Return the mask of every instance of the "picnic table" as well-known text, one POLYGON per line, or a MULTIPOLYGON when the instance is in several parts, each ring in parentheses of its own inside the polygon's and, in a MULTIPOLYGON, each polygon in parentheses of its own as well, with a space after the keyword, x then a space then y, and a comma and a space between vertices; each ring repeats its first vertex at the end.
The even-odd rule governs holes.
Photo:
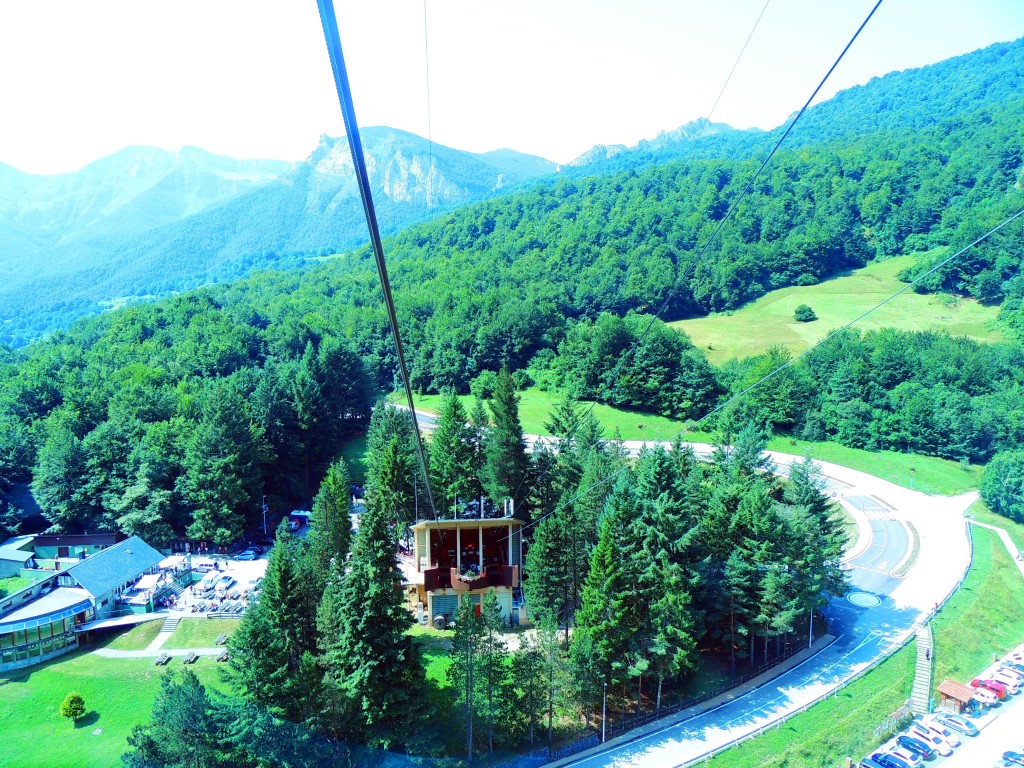
POLYGON ((214 642, 215 645, 219 646, 225 644, 227 640, 227 634, 221 634, 217 636, 214 642))
POLYGON ((192 664, 196 662, 199 658, 199 654, 194 652, 190 652, 184 657, 183 662, 185 664, 192 664))
POLYGON ((229 658, 229 651, 225 648, 216 658, 216 662, 226 662, 229 658))
POLYGON ((172 657, 166 653, 161 653, 155 660, 154 664, 158 666, 168 664, 172 657))

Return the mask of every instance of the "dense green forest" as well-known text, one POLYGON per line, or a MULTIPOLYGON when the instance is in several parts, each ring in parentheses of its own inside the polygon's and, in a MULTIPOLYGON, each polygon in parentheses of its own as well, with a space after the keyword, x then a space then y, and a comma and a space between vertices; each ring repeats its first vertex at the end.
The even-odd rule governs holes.
POLYGON ((352 543, 349 539, 348 492, 344 463, 334 464, 313 505, 314 522, 305 538, 294 539, 282 523, 270 555, 262 593, 230 639, 229 679, 242 700, 231 702, 204 694, 192 678, 167 683, 155 706, 153 724, 135 729, 127 764, 174 763, 187 748, 173 728, 185 694, 219 727, 204 728, 192 748, 238 765, 257 765, 263 741, 296 726, 288 764, 304 764, 357 745, 436 756, 473 755, 552 741, 554 716, 577 725, 597 709, 606 683, 613 707, 630 708, 646 680, 656 708, 712 654, 733 677, 778 656, 784 643, 805 644, 811 612, 847 588, 839 563, 846 537, 812 461, 798 462, 785 482, 769 472, 764 433, 750 425, 727 437, 709 464, 680 446, 643 452, 634 464, 570 398, 551 413, 559 449, 527 457, 510 373, 498 374, 489 420, 468 419, 457 397, 448 397, 431 452, 431 474, 439 488, 448 472, 495 495, 511 493, 529 478, 531 508, 557 506, 539 522, 529 551, 524 586, 540 630, 510 653, 502 632, 501 612, 493 595, 485 597, 479 613, 465 600, 448 653, 447 687, 426 677, 421 649, 408 633, 413 618, 405 606, 396 556, 398 540, 417 505, 407 480, 415 452, 409 419, 389 405, 376 408, 370 423, 367 509, 352 543), (436 728, 439 717, 456 727, 436 728), (504 471, 518 467, 522 478, 504 471))
MULTIPOLYGON (((832 101, 810 111, 804 138, 779 152, 714 240, 710 238, 756 168, 756 161, 702 155, 556 181, 451 212, 391 237, 386 248, 415 390, 490 393, 497 370, 507 365, 517 382, 695 421, 787 360, 783 349, 714 370, 684 336, 669 331, 661 321, 738 306, 776 287, 814 282, 878 258, 930 249, 951 253, 1024 204, 1019 179, 1024 151, 1024 100, 996 77, 1024 64, 1024 43, 1020 42, 870 84, 843 99, 856 135, 822 127, 820 114, 836 114, 832 101), (889 113, 898 83, 917 83, 920 101, 904 122, 889 113), (957 95, 942 89, 980 67, 987 76, 957 95), (874 131, 865 115, 885 114, 874 131)), ((243 529, 265 494, 276 505, 310 498, 346 435, 364 430, 374 391, 389 391, 395 383, 395 358, 372 258, 362 249, 302 271, 272 272, 95 317, 22 350, 0 349, 0 490, 29 481, 46 517, 62 529, 119 528, 164 541, 173 530, 226 542, 243 529)), ((845 335, 788 368, 737 405, 742 418, 812 438, 981 461, 1019 441, 1020 348, 893 332, 845 335)), ((942 290, 1003 304, 1003 322, 1012 335, 1024 321, 1019 256, 1024 229, 1017 222, 923 281, 920 290, 942 290)))

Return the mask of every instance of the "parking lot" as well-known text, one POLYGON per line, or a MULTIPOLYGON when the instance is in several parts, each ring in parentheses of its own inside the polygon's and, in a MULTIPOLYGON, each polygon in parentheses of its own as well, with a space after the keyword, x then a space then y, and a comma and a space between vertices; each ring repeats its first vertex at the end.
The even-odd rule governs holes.
MULTIPOLYGON (((959 733, 960 746, 956 747, 951 755, 944 757, 937 755, 926 763, 930 766, 941 766, 945 768, 1000 768, 1014 764, 1004 762, 1002 755, 1007 751, 1024 752, 1024 705, 1017 700, 1024 697, 1024 688, 1016 695, 1007 693, 1006 698, 994 706, 985 708, 979 717, 965 717, 981 732, 976 736, 969 736, 959 733)), ((979 670, 978 679, 987 679, 997 672, 1001 662, 995 662, 984 670, 979 670)), ((896 746, 894 739, 872 751, 872 754, 896 746)), ((1002 658, 1009 658, 1011 654, 1024 652, 1024 644, 1002 658)), ((963 684, 971 684, 966 679, 963 684)))
POLYGON ((932 764, 936 765, 940 764, 945 768, 986 768, 1002 764, 1001 756, 1004 751, 1012 749, 1019 751, 1024 743, 1024 705, 1018 701, 1024 693, 1007 700, 994 709, 989 717, 974 721, 979 727, 984 726, 977 737, 962 737, 962 747, 955 750, 953 755, 946 758, 939 758, 932 764))

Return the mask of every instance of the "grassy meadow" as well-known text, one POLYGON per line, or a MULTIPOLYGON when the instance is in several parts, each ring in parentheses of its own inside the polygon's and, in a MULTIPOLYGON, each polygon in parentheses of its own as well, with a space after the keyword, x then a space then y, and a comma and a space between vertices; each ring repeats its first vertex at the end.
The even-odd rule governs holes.
MULTIPOLYGON (((61 766, 87 766, 91 768, 114 768, 121 765, 121 755, 127 748, 126 739, 133 727, 149 717, 164 668, 154 666, 153 659, 110 659, 79 651, 42 666, 0 674, 0 763, 21 768, 57 768, 61 766), (59 705, 71 690, 79 691, 85 699, 86 713, 76 726, 59 715, 59 705)), ((208 689, 225 690, 213 659, 202 659, 190 667, 208 689)), ((176 659, 171 666, 181 665, 176 659)))
MULTIPOLYGON (((909 696, 914 674, 915 646, 911 644, 836 695, 749 742, 719 754, 707 764, 713 768, 832 768, 843 763, 843 757, 860 757, 876 744, 872 730, 909 696)), ((974 558, 963 585, 933 621, 935 670, 934 686, 946 678, 966 683, 990 663, 995 653, 1002 654, 1024 641, 1024 580, 994 531, 974 526, 972 530, 974 541, 974 558)), ((1018 525, 1017 534, 1024 530, 1018 525)))
POLYGON ((179 649, 210 648, 215 647, 214 642, 217 637, 222 634, 230 635, 239 625, 239 619, 184 618, 178 625, 174 632, 163 645, 162 649, 179 649))
MULTIPOLYGON (((769 449, 801 455, 863 471, 898 485, 931 494, 956 495, 978 488, 983 466, 943 459, 889 451, 870 451, 843 446, 833 442, 812 442, 779 436, 770 440, 769 449)), ((608 437, 618 434, 624 440, 672 440, 679 437, 691 442, 715 442, 716 436, 710 432, 684 432, 682 422, 651 414, 595 404, 593 412, 603 426, 608 437)), ((533 388, 520 391, 520 417, 524 431, 529 434, 549 434, 544 425, 560 395, 533 388)), ((442 395, 417 395, 416 406, 427 413, 438 414, 441 405, 442 395)), ((473 406, 473 396, 460 396, 467 410, 473 406)), ((355 461, 363 460, 352 452, 355 461)))
MULTIPOLYGON (((794 286, 773 291, 733 312, 673 322, 669 325, 684 331, 713 364, 720 365, 731 359, 759 354, 773 344, 783 344, 795 354, 803 351, 833 330, 846 324, 906 285, 897 279, 898 273, 912 264, 919 258, 911 254, 873 263, 848 275, 834 278, 812 286, 794 286), (794 311, 801 303, 810 306, 819 318, 805 324, 794 320, 794 311)), ((855 327, 865 330, 893 327, 909 331, 944 330, 955 336, 967 336, 980 341, 999 341, 1004 337, 993 325, 999 310, 996 306, 984 306, 973 300, 956 300, 947 296, 921 295, 909 290, 857 323, 855 327)))

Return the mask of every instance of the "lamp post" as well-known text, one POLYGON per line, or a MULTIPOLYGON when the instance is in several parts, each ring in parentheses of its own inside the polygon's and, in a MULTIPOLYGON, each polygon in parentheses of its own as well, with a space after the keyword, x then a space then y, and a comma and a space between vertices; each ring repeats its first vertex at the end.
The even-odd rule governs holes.
POLYGON ((606 716, 607 694, 607 683, 606 680, 603 684, 603 694, 602 717, 602 735, 601 742, 604 743, 606 739, 606 716))
POLYGON ((263 533, 265 537, 267 533, 266 517, 268 509, 266 501, 266 495, 263 495, 261 508, 263 517, 263 533))

